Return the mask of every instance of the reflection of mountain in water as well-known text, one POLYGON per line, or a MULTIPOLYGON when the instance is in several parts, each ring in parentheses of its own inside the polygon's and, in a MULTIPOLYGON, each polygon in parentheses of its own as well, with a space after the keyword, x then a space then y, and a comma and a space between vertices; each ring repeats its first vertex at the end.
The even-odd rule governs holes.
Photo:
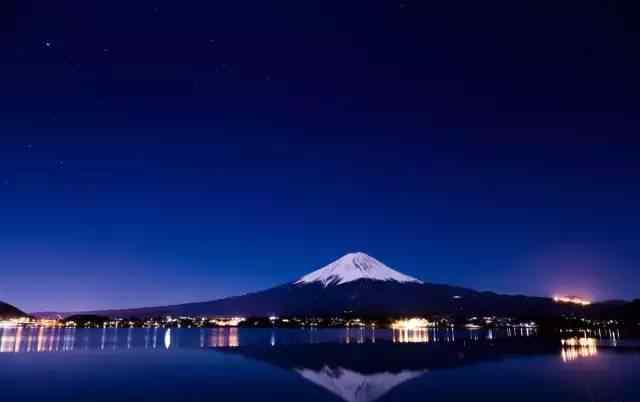
POLYGON ((295 372, 310 382, 315 384, 349 402, 373 402, 403 383, 419 377, 431 370, 458 367, 484 361, 499 360, 520 355, 545 354, 557 354, 559 349, 557 343, 519 342, 484 343, 466 344, 464 342, 444 345, 407 344, 401 345, 388 343, 353 345, 335 344, 291 345, 271 347, 244 347, 220 350, 224 353, 235 354, 261 361, 295 372))
POLYGON ((309 369, 295 369, 295 371, 307 380, 335 394, 345 400, 351 402, 370 402, 378 399, 395 387, 405 382, 423 375, 427 371, 414 371, 408 370, 397 373, 385 372, 367 375, 346 369, 341 367, 331 368, 325 365, 321 370, 317 371, 309 369))

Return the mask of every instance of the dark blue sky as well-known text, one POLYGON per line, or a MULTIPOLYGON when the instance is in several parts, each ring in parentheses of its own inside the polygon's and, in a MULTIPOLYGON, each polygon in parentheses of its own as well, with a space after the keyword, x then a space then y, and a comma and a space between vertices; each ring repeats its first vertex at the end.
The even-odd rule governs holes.
POLYGON ((292 280, 351 251, 365 251, 394 268, 422 279, 502 292, 532 294, 575 293, 600 299, 637 297, 640 278, 640 157, 639 15, 630 1, 523 1, 517 2, 339 1, 223 2, 129 1, 8 1, 0 6, 0 299, 30 310, 71 310, 152 305, 212 299, 264 288, 292 280))

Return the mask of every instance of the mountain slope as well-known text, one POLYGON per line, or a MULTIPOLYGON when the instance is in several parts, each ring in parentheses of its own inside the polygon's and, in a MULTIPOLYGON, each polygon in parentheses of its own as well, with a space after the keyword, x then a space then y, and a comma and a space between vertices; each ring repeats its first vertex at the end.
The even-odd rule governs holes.
POLYGON ((385 282, 362 279, 339 286, 326 287, 319 283, 298 285, 290 284, 255 293, 207 302, 128 310, 96 312, 100 314, 124 316, 199 315, 259 316, 282 315, 331 315, 344 313, 401 315, 434 313, 449 314, 461 313, 479 315, 485 314, 524 315, 556 315, 570 307, 556 304, 550 299, 519 296, 506 296, 443 285, 430 284, 385 282))
POLYGON ((560 305, 548 298, 500 295, 489 292, 482 292, 454 286, 425 283, 396 271, 363 253, 349 254, 321 269, 304 276, 296 281, 259 292, 207 302, 124 310, 89 312, 90 313, 124 317, 144 317, 170 315, 210 316, 219 315, 261 316, 278 315, 332 315, 345 313, 398 315, 435 313, 475 315, 488 314, 527 316, 555 316, 576 310, 574 306, 560 305))
POLYGON ((0 319, 17 318, 22 317, 26 317, 27 315, 26 313, 11 305, 0 301, 0 319))

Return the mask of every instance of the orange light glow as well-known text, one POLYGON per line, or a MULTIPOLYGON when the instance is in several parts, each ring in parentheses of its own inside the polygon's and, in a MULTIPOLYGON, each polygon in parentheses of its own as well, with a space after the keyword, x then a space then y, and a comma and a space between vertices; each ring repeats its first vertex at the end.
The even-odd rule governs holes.
POLYGON ((567 303, 579 305, 583 306, 587 306, 592 304, 592 302, 588 300, 579 297, 573 296, 554 296, 553 299, 556 303, 567 303))

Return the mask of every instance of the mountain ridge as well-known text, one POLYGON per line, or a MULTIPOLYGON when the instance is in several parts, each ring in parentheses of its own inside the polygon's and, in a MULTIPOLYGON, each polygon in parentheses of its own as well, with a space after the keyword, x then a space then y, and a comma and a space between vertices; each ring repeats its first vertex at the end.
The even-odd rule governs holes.
POLYGON ((375 259, 363 253, 350 253, 322 268, 293 281, 261 291, 209 301, 140 308, 77 312, 72 314, 97 314, 115 317, 158 317, 166 315, 191 316, 251 316, 256 317, 297 315, 302 316, 325 316, 349 313, 367 315, 417 315, 432 314, 461 315, 500 315, 532 317, 554 317, 586 310, 567 304, 555 303, 551 298, 516 295, 506 295, 443 284, 426 283, 392 269, 375 259))

